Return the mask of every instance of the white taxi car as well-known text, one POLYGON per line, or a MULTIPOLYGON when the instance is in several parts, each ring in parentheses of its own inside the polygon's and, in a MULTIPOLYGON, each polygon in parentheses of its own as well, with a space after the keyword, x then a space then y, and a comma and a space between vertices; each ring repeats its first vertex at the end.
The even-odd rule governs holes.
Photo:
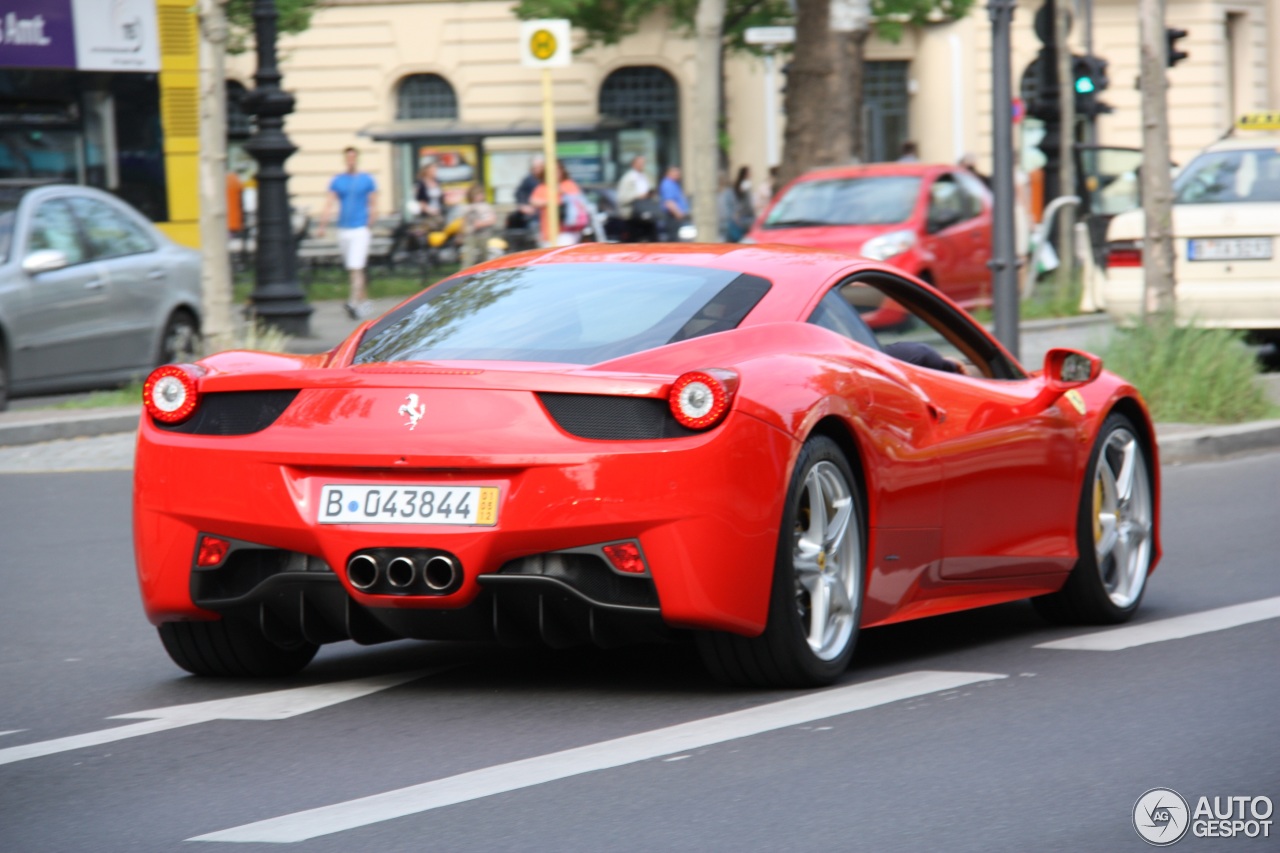
MULTIPOLYGON (((1247 115, 1238 122, 1236 132, 1200 152, 1175 178, 1173 216, 1177 318, 1180 323, 1194 322, 1201 326, 1249 330, 1261 338, 1280 341, 1280 113, 1247 115)), ((1105 308, 1118 322, 1129 323, 1139 313, 1143 292, 1142 248, 1144 220, 1141 208, 1118 215, 1108 224, 1105 308)))

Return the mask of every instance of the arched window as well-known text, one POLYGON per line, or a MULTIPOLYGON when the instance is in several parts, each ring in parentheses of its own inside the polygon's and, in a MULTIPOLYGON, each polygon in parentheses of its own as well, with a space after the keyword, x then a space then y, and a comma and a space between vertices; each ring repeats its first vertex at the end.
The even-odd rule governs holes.
MULTIPOLYGON (((619 69, 609 74, 601 86, 599 97, 599 111, 601 116, 621 121, 638 130, 648 131, 652 139, 651 168, 680 163, 679 114, 679 94, 676 80, 662 68, 651 66, 632 66, 619 69)), ((619 152, 626 158, 641 151, 619 152)))
POLYGON ((226 81, 226 118, 227 136, 231 139, 247 139, 252 133, 252 119, 245 107, 245 100, 248 95, 246 87, 237 81, 230 80, 226 81))
POLYGON ((453 88, 444 77, 434 74, 415 74, 404 78, 398 86, 396 119, 458 119, 457 99, 453 88))

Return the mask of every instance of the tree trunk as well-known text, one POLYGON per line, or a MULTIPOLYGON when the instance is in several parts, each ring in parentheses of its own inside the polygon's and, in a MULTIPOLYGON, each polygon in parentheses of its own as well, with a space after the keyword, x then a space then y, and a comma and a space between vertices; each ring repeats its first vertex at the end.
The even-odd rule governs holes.
POLYGON ((830 17, 829 0, 796 0, 796 40, 784 100, 787 119, 783 156, 775 191, 797 176, 814 167, 833 164, 837 160, 827 140, 827 115, 830 105, 831 82, 835 72, 829 22, 830 17))
POLYGON ((865 79, 865 59, 866 43, 870 35, 870 29, 861 29, 847 34, 846 43, 850 52, 848 82, 851 105, 851 157, 859 162, 867 162, 868 152, 866 143, 867 129, 864 123, 865 103, 864 99, 865 79))
POLYGON ((725 0, 699 0, 695 19, 697 84, 694 93, 694 125, 692 132, 694 159, 691 170, 693 218, 700 242, 711 242, 719 240, 719 227, 716 202, 719 167, 720 63, 722 29, 725 13, 725 0))
POLYGON ((213 352, 232 347, 232 288, 228 239, 227 204, 227 154, 225 76, 225 53, 228 32, 223 0, 199 0, 198 15, 200 37, 199 50, 199 81, 201 110, 199 132, 199 183, 200 189, 199 224, 202 259, 203 320, 202 327, 206 352, 213 352))
POLYGON ((1143 247, 1144 290, 1142 305, 1143 322, 1151 312, 1159 316, 1173 316, 1175 304, 1174 259, 1172 235, 1172 193, 1170 169, 1170 150, 1167 111, 1166 47, 1163 0, 1140 0, 1140 77, 1143 131, 1142 193, 1145 224, 1143 247))

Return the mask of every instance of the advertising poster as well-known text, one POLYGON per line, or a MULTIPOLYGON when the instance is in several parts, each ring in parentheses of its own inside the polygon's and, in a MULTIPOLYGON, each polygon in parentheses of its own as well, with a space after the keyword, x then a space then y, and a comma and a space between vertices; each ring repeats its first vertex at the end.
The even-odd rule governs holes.
POLYGON ((76 67, 80 70, 154 72, 160 69, 155 0, 72 0, 75 34, 76 67))
POLYGON ((437 164, 437 178, 446 190, 446 201, 450 204, 458 203, 464 198, 466 190, 472 185, 480 181, 478 151, 476 145, 469 144, 422 146, 418 151, 418 170, 431 163, 437 164))
POLYGON ((76 64, 75 41, 70 0, 5 0, 0 6, 0 67, 19 68, 74 68, 76 64))

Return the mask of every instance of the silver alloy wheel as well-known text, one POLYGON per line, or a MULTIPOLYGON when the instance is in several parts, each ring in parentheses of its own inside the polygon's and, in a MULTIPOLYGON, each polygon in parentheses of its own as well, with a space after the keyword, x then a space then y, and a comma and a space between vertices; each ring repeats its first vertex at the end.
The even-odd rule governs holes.
POLYGON ((162 345, 162 363, 178 363, 191 362, 197 360, 199 356, 199 334, 192 321, 184 316, 180 316, 171 320, 165 330, 165 335, 162 345))
POLYGON ((1135 436, 1122 426, 1109 433, 1097 459, 1093 488, 1093 527, 1097 568, 1105 591, 1113 605, 1123 609, 1132 606, 1141 595, 1150 563, 1153 517, 1151 486, 1143 450, 1135 436))
POLYGON ((824 460, 813 466, 805 477, 794 537, 792 557, 796 583, 796 603, 802 627, 807 629, 807 642, 815 655, 823 661, 834 660, 844 652, 855 629, 855 602, 859 600, 861 579, 860 562, 861 549, 859 524, 853 517, 853 502, 849 483, 836 465, 824 460))

